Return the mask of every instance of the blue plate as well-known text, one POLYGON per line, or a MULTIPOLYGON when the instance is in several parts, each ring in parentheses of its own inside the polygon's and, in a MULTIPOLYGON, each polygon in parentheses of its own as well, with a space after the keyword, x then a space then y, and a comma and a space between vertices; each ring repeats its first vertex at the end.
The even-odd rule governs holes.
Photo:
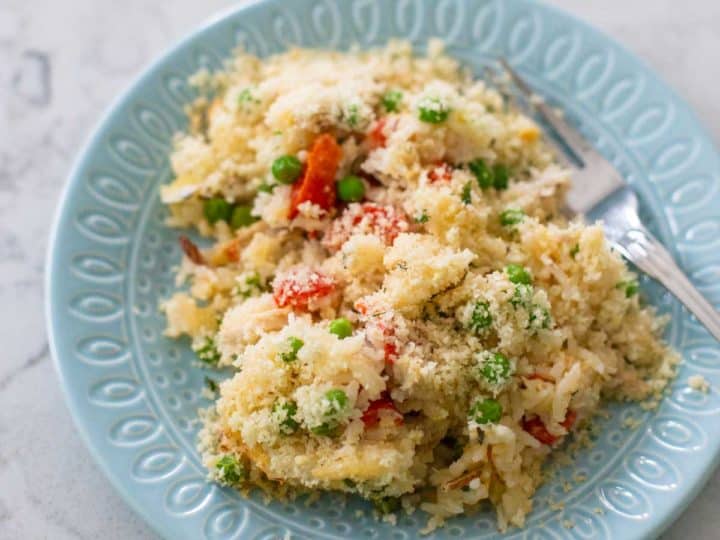
MULTIPOLYGON (((637 59, 599 32, 559 11, 531 1, 431 0, 296 0, 292 2, 270 0, 231 11, 200 29, 163 56, 113 105, 92 136, 73 169, 56 218, 47 265, 47 313, 51 347, 73 416, 90 450, 119 492, 163 536, 174 539, 287 538, 356 538, 401 539, 415 537, 426 519, 420 513, 400 518, 396 527, 374 521, 364 502, 327 495, 315 502, 264 504, 257 494, 248 500, 208 482, 193 443, 197 432, 196 409, 207 404, 200 395, 204 374, 192 366, 187 344, 166 340, 157 304, 173 290, 173 266, 181 259, 174 232, 162 226, 165 212, 158 198, 158 187, 170 179, 168 156, 172 134, 186 124, 181 108, 194 97, 185 79, 200 67, 218 67, 238 44, 264 57, 294 44, 335 48, 378 45, 393 37, 409 39, 421 49, 429 36, 440 36, 448 43, 450 53, 480 72, 482 65, 498 55, 506 56, 543 94, 563 104, 573 119, 634 185, 642 199, 645 219, 706 296, 720 303, 720 162, 709 138, 687 106, 637 59)), ((666 336, 685 361, 660 409, 647 413, 632 405, 614 406, 595 447, 582 453, 574 467, 565 467, 539 491, 525 530, 509 530, 507 538, 645 538, 657 536, 689 503, 717 463, 720 449, 720 348, 669 294, 650 282, 642 288, 652 304, 673 317, 666 336), (690 374, 703 374, 714 386, 708 395, 690 390, 686 383, 690 374), (580 473, 587 478, 566 492, 562 484, 580 473), (630 416, 642 422, 636 430, 621 427, 630 416)), ((487 538, 497 535, 494 515, 489 510, 454 520, 429 538, 487 538)))

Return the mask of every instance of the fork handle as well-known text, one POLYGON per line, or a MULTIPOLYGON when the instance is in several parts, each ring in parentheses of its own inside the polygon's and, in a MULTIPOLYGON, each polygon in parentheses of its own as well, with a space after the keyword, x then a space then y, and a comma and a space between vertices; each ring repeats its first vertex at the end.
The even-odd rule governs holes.
POLYGON ((637 224, 631 229, 626 231, 613 241, 614 246, 628 259, 643 271, 660 282, 681 301, 684 305, 706 328, 716 339, 720 342, 720 314, 700 293, 677 265, 671 255, 659 241, 641 224, 637 224))

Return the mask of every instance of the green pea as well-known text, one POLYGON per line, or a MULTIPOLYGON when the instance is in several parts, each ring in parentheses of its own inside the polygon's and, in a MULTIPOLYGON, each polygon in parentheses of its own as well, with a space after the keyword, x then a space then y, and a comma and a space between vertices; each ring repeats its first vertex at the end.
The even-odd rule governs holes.
POLYGON ((441 102, 439 98, 425 98, 418 107, 419 113, 419 119, 422 121, 427 123, 438 124, 446 121, 450 113, 450 108, 441 102))
POLYGON ((221 354, 216 345, 214 338, 210 337, 206 337, 202 345, 194 349, 195 352, 200 361, 211 366, 217 366, 221 358, 221 354))
POLYGON ((479 368, 480 375, 488 382, 495 385, 505 383, 510 376, 511 366, 510 360, 501 353, 497 352, 495 353, 486 353, 479 368))
POLYGON ((478 335, 491 326, 493 319, 490 310, 490 304, 486 301, 478 301, 475 305, 472 312, 469 327, 472 330, 478 335))
POLYGON ((324 396, 329 405, 324 414, 329 419, 309 429, 314 435, 333 437, 338 433, 338 422, 337 415, 345 410, 348 404, 348 398, 345 392, 341 389, 336 388, 327 391, 324 396))
POLYGON ((291 401, 282 401, 284 402, 277 401, 273 407, 273 414, 279 419, 279 429, 282 434, 289 435, 297 431, 300 425, 295 418, 297 411, 297 406, 295 402, 291 401))
POLYGON ((238 459, 231 455, 224 455, 216 464, 216 468, 218 471, 218 480, 224 484, 235 485, 247 479, 247 472, 238 459))
POLYGON ((213 197, 204 201, 203 206, 203 212, 205 217, 210 224, 213 224, 221 220, 228 222, 231 217, 233 209, 233 205, 221 197, 213 197))
POLYGON ((362 180, 358 176, 349 175, 338 181, 336 185, 338 198, 345 202, 354 202, 361 201, 365 194, 365 186, 362 180))
POLYGON ((532 286, 524 283, 520 283, 515 286, 512 298, 510 300, 511 305, 516 308, 519 307, 526 307, 530 305, 534 294, 534 290, 532 286))
POLYGON ((493 174, 489 167, 484 162, 482 159, 476 159, 467 165, 476 178, 478 184, 481 189, 487 189, 493 187, 493 174))
POLYGON ((274 160, 271 167, 271 171, 274 178, 279 182, 285 184, 291 184, 295 182, 300 175, 302 170, 302 165, 300 161, 297 157, 290 155, 284 155, 274 160))
POLYGON ((395 90, 390 90, 383 95, 382 99, 382 103, 385 109, 389 112, 394 112, 398 110, 398 106, 403 96, 402 92, 395 90))
POLYGON ((252 215, 252 207, 248 205, 237 205, 233 208, 230 220, 230 224, 233 229, 239 229, 250 225, 258 221, 258 218, 252 215))
POLYGON ((478 424, 496 423, 502 418, 502 406, 496 399, 482 399, 475 402, 471 408, 469 416, 473 420, 478 424))
POLYGON ((326 392, 325 397, 328 401, 330 405, 330 410, 326 412, 326 415, 333 415, 334 413, 343 411, 346 407, 348 403, 348 398, 345 392, 341 389, 331 389, 326 392))
POLYGON ((297 337, 291 336, 287 341, 287 348, 289 349, 279 354, 282 361, 287 363, 294 362, 297 358, 297 354, 304 345, 303 341, 297 337))
POLYGON ((548 329, 552 323, 552 317, 548 309, 537 304, 532 304, 529 308, 528 328, 535 330, 548 329))
POLYGON ((522 222, 526 214, 520 209, 507 209, 500 213, 500 221, 501 225, 506 226, 512 226, 522 222))
POLYGON ((524 284, 528 285, 532 283, 532 278, 528 270, 521 266, 516 264, 508 264, 505 269, 509 279, 512 283, 519 284, 524 284))
POLYGON ((493 186, 498 190, 502 190, 507 189, 509 181, 509 172, 508 168, 504 165, 497 164, 493 168, 493 186))
POLYGON ((329 329, 330 333, 335 334, 338 338, 343 339, 352 335, 353 327, 351 323, 345 318, 339 318, 334 320, 330 322, 329 329))

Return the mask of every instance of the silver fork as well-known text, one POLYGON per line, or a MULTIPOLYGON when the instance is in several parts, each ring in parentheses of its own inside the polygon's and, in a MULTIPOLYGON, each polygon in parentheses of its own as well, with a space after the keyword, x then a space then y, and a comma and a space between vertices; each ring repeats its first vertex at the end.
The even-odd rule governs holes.
POLYGON ((551 136, 546 137, 559 152, 564 165, 573 170, 573 184, 567 198, 567 207, 571 214, 591 214, 602 221, 607 239, 614 248, 641 270, 661 283, 685 305, 716 339, 720 341, 720 315, 698 291, 678 266, 669 252, 644 226, 638 215, 638 202, 635 194, 612 164, 588 143, 581 134, 536 95, 528 84, 509 64, 505 59, 500 59, 500 63, 512 83, 520 92, 527 107, 553 129, 565 146, 557 144, 551 136))

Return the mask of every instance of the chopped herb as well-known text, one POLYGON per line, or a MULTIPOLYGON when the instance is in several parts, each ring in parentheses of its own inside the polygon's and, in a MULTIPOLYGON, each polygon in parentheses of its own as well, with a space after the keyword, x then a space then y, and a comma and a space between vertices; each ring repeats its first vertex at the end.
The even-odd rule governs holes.
POLYGON ((311 430, 312 433, 319 436, 324 436, 333 437, 337 432, 337 424, 333 422, 325 422, 317 426, 312 427, 311 430))
POLYGON ((258 273, 255 273, 250 276, 249 276, 245 279, 245 283, 249 286, 253 286, 259 289, 263 287, 261 280, 261 279, 258 273))
POLYGON ((346 479, 348 478, 344 479, 343 478, 343 483, 348 487, 352 489, 356 487, 356 482, 351 479, 346 479))
POLYGON ((236 485, 247 479, 247 472, 238 459, 231 455, 224 455, 216 464, 217 474, 217 478, 220 483, 228 485, 236 485))
POLYGON ((427 123, 438 124, 446 121, 451 111, 452 110, 437 97, 429 97, 422 99, 418 107, 420 120, 427 123))
POLYGON ((258 192, 269 193, 273 193, 274 190, 277 186, 277 184, 268 184, 270 183, 263 182, 257 188, 258 192))
POLYGON ((509 172, 508 168, 504 165, 497 164, 493 168, 493 184, 494 188, 498 190, 502 190, 507 189, 509 180, 509 172))
POLYGON ((237 294, 246 298, 250 297, 265 291, 265 285, 259 274, 256 272, 248 275, 245 278, 237 287, 237 294))
POLYGON ((476 178, 478 184, 481 189, 487 189, 493 186, 493 173, 487 166, 482 159, 478 158, 467 165, 476 178))
POLYGON ((272 411, 273 416, 277 422, 281 433, 285 435, 290 435, 297 431, 300 425, 295 418, 297 411, 297 404, 293 401, 277 401, 274 405, 272 411))
POLYGON ((532 280, 531 275, 528 270, 521 266, 516 264, 508 264, 505 269, 509 279, 512 283, 519 284, 531 284, 532 280))
POLYGON ((638 293, 639 289, 639 285, 637 281, 633 280, 627 280, 629 281, 624 281, 617 283, 616 287, 620 289, 624 289, 626 297, 629 298, 633 296, 638 293))
POLYGON ((491 326, 493 319, 490 310, 490 304, 486 301, 478 301, 475 305, 472 312, 469 325, 469 328, 477 334, 481 333, 491 326))
POLYGON ((402 92, 395 90, 390 90, 383 95, 382 99, 382 103, 387 112, 396 112, 399 108, 398 106, 403 96, 402 92))
POLYGON ((507 209, 500 213, 500 222, 502 226, 513 226, 523 221, 525 215, 524 211, 520 209, 507 209))
POLYGON ((502 415, 502 406, 496 399, 482 399, 475 402, 471 408, 469 413, 470 419, 479 424, 495 423, 501 419, 502 415))
POLYGON ((329 331, 340 339, 343 339, 352 335, 353 327, 351 323, 345 318, 339 318, 332 321, 329 326, 329 331))
POLYGON ((464 186, 462 190, 461 197, 462 202, 466 205, 471 204, 472 200, 472 191, 471 193, 472 186, 471 182, 467 182, 464 186))
POLYGON ((380 514, 385 515, 394 513, 401 509, 401 505, 400 498, 396 497, 384 496, 377 496, 370 499, 374 507, 380 514))
POLYGON ((304 345, 303 341, 297 337, 291 336, 287 341, 288 350, 280 353, 280 357, 283 362, 288 363, 294 362, 297 358, 297 354, 304 345))
POLYGON ((238 103, 241 104, 256 103, 260 103, 260 100, 254 97, 251 92, 250 88, 245 88, 239 93, 238 98, 238 103))
POLYGON ((532 304, 529 308, 529 316, 528 327, 535 330, 544 329, 548 329, 552 323, 552 318, 548 309, 537 304, 532 304))
POLYGON ((205 376, 204 379, 205 384, 209 391, 216 393, 219 391, 219 386, 217 382, 209 377, 205 376))
POLYGON ((208 365, 215 366, 219 363, 221 356, 220 352, 218 350, 214 339, 206 336, 204 342, 199 346, 193 349, 200 361, 208 365))
POLYGON ((353 128, 357 127, 359 121, 358 104, 350 104, 347 109, 347 124, 353 128))
POLYGON ((212 197, 214 198, 206 199, 203 203, 203 212, 205 217, 210 224, 213 224, 221 220, 228 222, 231 217, 233 209, 233 205, 221 197, 212 197))
POLYGON ((424 209, 423 211, 420 215, 415 217, 414 219, 416 223, 426 223, 429 221, 429 217, 426 211, 424 209))
POLYGON ((569 253, 572 258, 575 259, 580 250, 579 244, 575 244, 570 250, 569 253))
POLYGON ((510 376, 512 368, 511 364, 507 357, 498 352, 493 353, 485 352, 479 355, 480 364, 478 369, 479 373, 484 380, 492 385, 500 385, 506 383, 510 376))

